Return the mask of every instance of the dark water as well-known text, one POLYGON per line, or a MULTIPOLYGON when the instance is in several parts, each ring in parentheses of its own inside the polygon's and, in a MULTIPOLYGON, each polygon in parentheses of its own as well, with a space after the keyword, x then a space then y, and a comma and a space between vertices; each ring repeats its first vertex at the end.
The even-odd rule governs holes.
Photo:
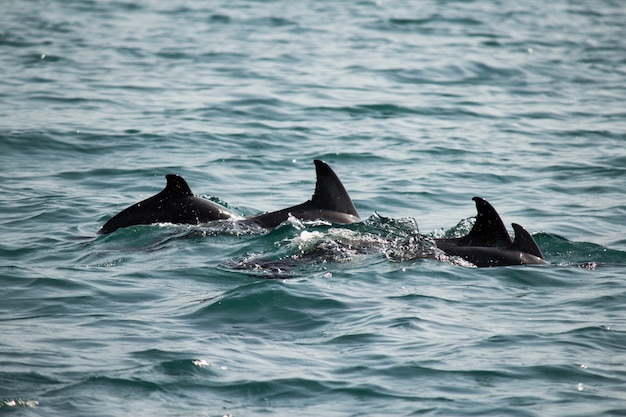
POLYGON ((438 415, 577 416, 626 415, 626 201, 626 9, 622 1, 365 1, 349 2, 55 1, 27 0, 0 3, 0 414, 60 416, 438 415), (226 227, 156 225, 136 227, 97 237, 97 229, 117 211, 162 189, 166 173, 182 174, 195 192, 247 215, 303 202, 313 193, 315 157, 330 163, 344 183, 365 222, 345 227, 290 222, 267 234, 226 227), (467 268, 448 260, 421 259, 426 246, 410 237, 467 231, 475 194, 491 201, 507 223, 518 222, 532 232, 550 264, 537 267, 467 268), (380 249, 380 239, 394 245, 380 249))

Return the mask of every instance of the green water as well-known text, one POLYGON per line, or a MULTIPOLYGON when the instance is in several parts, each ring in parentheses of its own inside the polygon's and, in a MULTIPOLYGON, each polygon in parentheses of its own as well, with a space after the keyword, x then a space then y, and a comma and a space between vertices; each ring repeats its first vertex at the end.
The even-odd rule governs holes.
POLYGON ((625 45, 626 10, 620 2, 379 1, 337 2, 170 2, 54 1, 4 1, 0 7, 0 369, 0 414, 60 416, 440 415, 607 416, 626 414, 625 205, 626 168, 625 45), (309 199, 315 186, 315 158, 329 162, 348 190, 364 222, 348 226, 289 222, 270 232, 250 232, 231 227, 166 225, 138 226, 100 237, 96 232, 116 212, 163 189, 167 172, 184 176, 194 192, 247 215, 287 207, 309 199), (418 231, 427 237, 466 230, 476 194, 491 202, 507 224, 518 222, 532 233, 549 265, 477 269, 423 255, 424 241, 410 240, 418 231))

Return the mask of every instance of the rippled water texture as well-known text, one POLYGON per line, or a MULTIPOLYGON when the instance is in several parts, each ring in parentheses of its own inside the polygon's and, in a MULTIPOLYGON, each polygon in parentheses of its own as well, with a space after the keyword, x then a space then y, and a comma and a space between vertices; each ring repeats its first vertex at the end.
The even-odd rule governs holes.
POLYGON ((626 416, 626 283, 626 203, 626 9, 621 1, 232 1, 7 1, 0 5, 0 414, 60 416, 226 416, 275 415, 326 416, 389 415, 626 416), (116 212, 163 189, 168 172, 183 175, 196 195, 216 201, 243 215, 287 207, 307 200, 314 190, 316 157, 329 163, 346 186, 363 221, 348 227, 291 220, 269 233, 222 225, 158 225, 130 227, 102 237, 97 230, 116 212), (548 265, 476 269, 433 253, 430 237, 466 233, 475 214, 474 195, 491 201, 507 225, 515 221, 530 231, 545 255, 548 265))

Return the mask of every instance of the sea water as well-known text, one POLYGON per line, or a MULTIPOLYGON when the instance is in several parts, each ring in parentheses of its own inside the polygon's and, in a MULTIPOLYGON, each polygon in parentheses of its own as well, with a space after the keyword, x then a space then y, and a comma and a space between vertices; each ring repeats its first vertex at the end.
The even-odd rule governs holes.
POLYGON ((626 416, 626 54, 626 9, 621 1, 209 1, 7 0, 0 8, 0 414, 56 416, 235 416, 268 415, 331 416, 386 415, 626 416), (244 215, 287 207, 307 200, 313 192, 315 158, 329 162, 349 192, 364 222, 348 226, 291 220, 270 232, 221 227, 158 224, 122 229, 110 235, 96 235, 99 228, 118 211, 163 189, 168 172, 183 175, 196 195, 217 201, 244 215), (532 233, 549 264, 481 269, 430 256, 411 238, 461 234, 471 226, 476 194, 491 202, 507 224, 518 222, 532 233))

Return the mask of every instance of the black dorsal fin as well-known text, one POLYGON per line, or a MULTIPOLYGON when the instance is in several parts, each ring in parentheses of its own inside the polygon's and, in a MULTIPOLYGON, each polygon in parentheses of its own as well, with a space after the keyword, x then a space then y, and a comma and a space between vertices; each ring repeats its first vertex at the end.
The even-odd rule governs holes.
POLYGON ((182 176, 174 174, 168 174, 164 177, 166 177, 167 183, 165 189, 159 193, 159 197, 177 198, 194 196, 190 188, 185 180, 182 176))
POLYGON ((544 258, 540 249, 533 238, 528 231, 527 231, 519 224, 514 223, 512 224, 515 234, 514 243, 511 245, 511 249, 517 250, 521 252, 527 253, 533 255, 542 259, 544 258))
POLYGON ((316 174, 317 178, 316 182, 315 191, 310 201, 314 205, 318 208, 325 210, 329 210, 348 214, 359 217, 358 213, 351 199, 340 180, 331 168, 324 162, 320 160, 314 160, 316 168, 316 174))
POLYGON ((490 203, 479 197, 472 197, 476 204, 477 212, 476 221, 471 231, 465 236, 459 239, 459 245, 468 246, 505 247, 509 247, 512 243, 511 239, 499 215, 490 203))

